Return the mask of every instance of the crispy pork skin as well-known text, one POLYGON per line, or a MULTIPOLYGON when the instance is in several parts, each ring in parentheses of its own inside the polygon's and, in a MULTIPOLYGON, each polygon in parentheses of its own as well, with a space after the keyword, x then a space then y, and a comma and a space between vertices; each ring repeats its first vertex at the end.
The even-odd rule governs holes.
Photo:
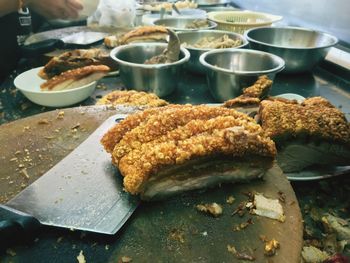
POLYGON ((314 97, 305 100, 302 104, 288 102, 281 100, 266 100, 261 102, 259 113, 259 118, 266 135, 272 138, 276 144, 278 149, 277 162, 284 172, 297 172, 313 165, 350 165, 350 125, 341 111, 329 103, 326 99, 318 97, 314 97))

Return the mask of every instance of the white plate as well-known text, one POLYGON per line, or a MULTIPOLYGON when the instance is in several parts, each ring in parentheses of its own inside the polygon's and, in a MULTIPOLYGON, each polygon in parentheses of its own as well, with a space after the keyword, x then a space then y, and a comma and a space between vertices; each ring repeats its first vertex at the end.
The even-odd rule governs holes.
POLYGON ((38 73, 42 67, 34 68, 25 72, 21 74, 15 78, 14 83, 17 89, 21 91, 23 95, 31 101, 35 103, 43 106, 52 107, 63 107, 72 105, 80 102, 86 99, 91 96, 94 91, 96 87, 97 81, 91 82, 91 83, 81 87, 73 89, 60 91, 41 91, 40 85, 46 81, 42 79, 38 76, 38 73))
POLYGON ((280 94, 275 96, 275 97, 279 97, 284 98, 290 100, 295 100, 299 103, 302 103, 305 99, 306 98, 302 96, 294 93, 283 93, 285 94, 280 94))
POLYGON ((285 174, 290 181, 305 181, 320 180, 329 178, 343 175, 348 174, 350 174, 350 166, 334 166, 336 167, 332 167, 316 169, 311 170, 311 169, 299 172, 291 173, 285 173, 285 174))

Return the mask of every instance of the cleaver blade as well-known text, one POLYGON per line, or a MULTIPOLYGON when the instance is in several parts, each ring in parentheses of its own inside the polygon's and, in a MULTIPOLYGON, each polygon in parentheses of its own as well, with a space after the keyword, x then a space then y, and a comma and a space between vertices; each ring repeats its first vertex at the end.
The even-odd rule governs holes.
POLYGON ((38 220, 41 224, 46 225, 113 235, 121 228, 139 204, 139 199, 123 191, 122 177, 116 168, 112 165, 110 156, 104 149, 100 142, 103 135, 119 120, 124 119, 126 115, 118 114, 109 118, 93 133, 80 145, 62 160, 37 180, 0 208, 11 210, 15 210, 31 216, 38 220))

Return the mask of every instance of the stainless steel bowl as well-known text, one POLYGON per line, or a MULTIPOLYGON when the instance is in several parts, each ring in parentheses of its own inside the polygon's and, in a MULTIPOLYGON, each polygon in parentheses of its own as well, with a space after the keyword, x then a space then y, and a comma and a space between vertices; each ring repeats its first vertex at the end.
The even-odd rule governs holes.
MULTIPOLYGON (((248 41, 241 35, 236 33, 224 31, 216 30, 198 30, 200 31, 182 32, 177 33, 181 43, 181 44, 185 43, 191 45, 197 43, 200 39, 212 37, 219 38, 226 34, 230 38, 234 40, 241 39, 242 44, 234 48, 242 48, 248 45, 248 41)), ((205 74, 205 68, 199 61, 199 57, 204 53, 213 49, 209 48, 204 48, 184 47, 189 50, 191 55, 189 62, 185 65, 187 69, 191 71, 196 73, 205 74)))
POLYGON ((181 48, 180 53, 180 59, 174 63, 149 65, 143 64, 145 60, 162 53, 167 46, 165 43, 136 43, 134 44, 126 45, 117 47, 111 51, 111 56, 119 65, 120 76, 123 83, 127 89, 131 89, 139 91, 153 92, 154 93, 161 97, 168 95, 174 91, 177 85, 181 68, 183 64, 189 60, 190 56, 189 51, 184 48, 181 48))
POLYGON ((297 73, 311 70, 317 64, 324 59, 329 49, 337 43, 337 38, 328 34, 310 29, 293 27, 262 27, 258 28, 254 28, 246 31, 245 35, 250 44, 250 48, 268 52, 279 56, 284 59, 286 64, 284 72, 289 73, 297 73))
POLYGON ((186 28, 188 25, 196 20, 201 20, 203 19, 193 18, 185 18, 177 17, 175 18, 170 18, 158 19, 154 21, 154 25, 160 25, 176 31, 193 31, 205 29, 213 29, 217 27, 217 25, 214 21, 207 20, 209 25, 210 26, 196 29, 186 28))
POLYGON ((212 95, 218 101, 222 102, 236 97, 242 94, 243 88, 250 86, 262 75, 268 75, 269 79, 274 79, 275 74, 283 69, 285 64, 282 58, 272 54, 265 52, 246 49, 223 49, 208 51, 200 56, 200 62, 206 69, 207 82, 212 95))

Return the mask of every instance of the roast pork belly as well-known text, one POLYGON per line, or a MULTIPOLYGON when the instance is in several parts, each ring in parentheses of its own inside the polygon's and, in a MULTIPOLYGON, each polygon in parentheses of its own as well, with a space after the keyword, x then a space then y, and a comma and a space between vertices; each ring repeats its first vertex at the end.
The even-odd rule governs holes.
POLYGON ((260 103, 259 118, 266 135, 270 137, 275 141, 278 151, 277 160, 278 164, 284 172, 298 172, 314 165, 350 165, 350 126, 343 113, 324 98, 318 97, 314 97, 305 100, 301 105, 295 101, 277 100, 265 100, 260 103))
POLYGON ((117 65, 109 55, 109 52, 99 49, 78 49, 76 50, 69 51, 57 56, 53 57, 43 68, 43 69, 39 71, 38 75, 42 78, 47 80, 59 75, 64 72, 70 70, 84 67, 92 65, 104 65, 109 67, 112 71, 117 70, 117 65))
POLYGON ((221 107, 177 105, 160 108, 157 112, 153 109, 130 116, 110 130, 101 141, 112 154, 114 162, 124 177, 124 189, 132 194, 140 194, 143 200, 159 199, 189 190, 200 189, 226 182, 246 181, 251 179, 263 177, 266 171, 272 166, 276 152, 275 144, 271 139, 264 135, 262 128, 250 117, 234 110, 221 107), (110 151, 111 145, 114 151, 110 151))

